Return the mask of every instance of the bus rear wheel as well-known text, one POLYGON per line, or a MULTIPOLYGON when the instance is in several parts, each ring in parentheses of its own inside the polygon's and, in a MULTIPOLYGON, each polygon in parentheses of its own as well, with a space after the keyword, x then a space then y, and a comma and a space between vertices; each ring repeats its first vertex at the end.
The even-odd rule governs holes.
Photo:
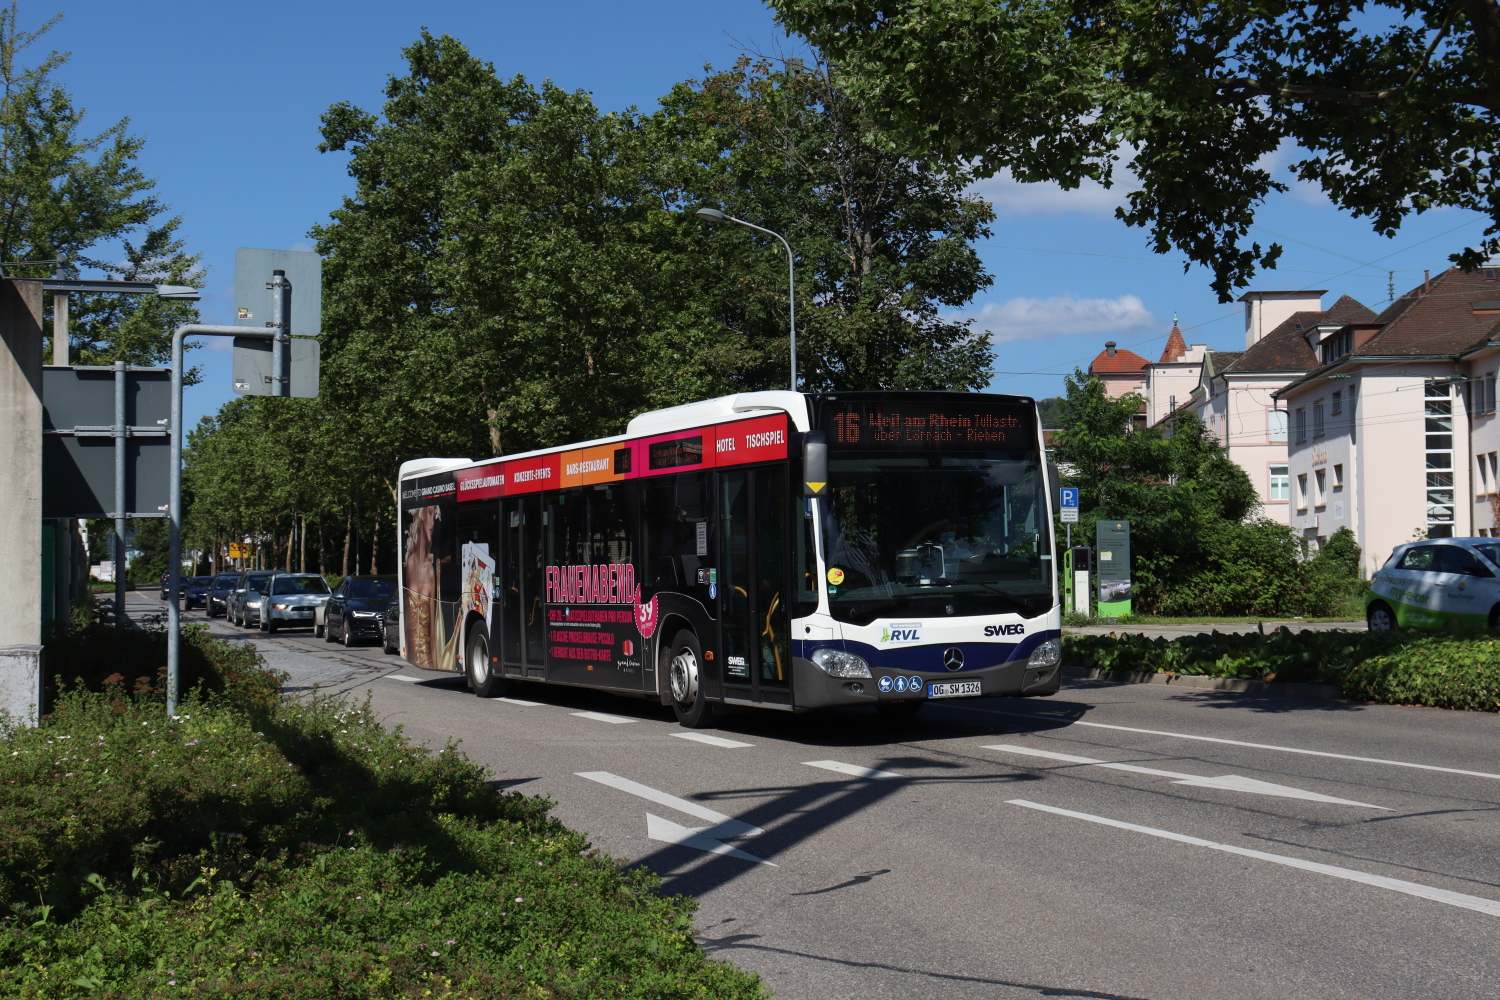
POLYGON ((692 631, 682 630, 674 638, 667 652, 667 677, 673 701, 673 709, 680 724, 688 728, 699 728, 712 724, 713 708, 703 693, 701 665, 705 662, 698 639, 692 631))
POLYGON ((504 695, 509 687, 509 682, 497 676, 488 650, 487 639, 483 632, 477 627, 470 633, 467 645, 466 670, 469 684, 475 695, 482 698, 490 698, 504 695))
POLYGON ((1396 619, 1389 606, 1382 602, 1376 602, 1370 606, 1367 612, 1367 630, 1372 631, 1388 631, 1396 628, 1396 619))

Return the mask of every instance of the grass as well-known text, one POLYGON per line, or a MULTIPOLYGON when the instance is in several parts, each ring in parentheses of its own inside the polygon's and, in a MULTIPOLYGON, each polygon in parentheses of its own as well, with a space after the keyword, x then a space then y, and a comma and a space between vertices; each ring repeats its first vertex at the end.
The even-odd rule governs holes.
POLYGON ((1363 612, 1356 616, 1277 618, 1262 616, 1172 616, 1128 615, 1113 619, 1070 613, 1064 616, 1063 627, 1099 627, 1153 625, 1210 624, 1263 624, 1272 625, 1300 623, 1322 623, 1363 622, 1363 612))
POLYGON ((765 996, 757 977, 708 958, 692 935, 693 900, 660 894, 658 878, 644 869, 626 871, 548 815, 551 802, 492 789, 485 771, 452 746, 433 754, 380 725, 368 708, 325 699, 306 705, 261 697, 259 688, 203 683, 172 720, 150 688, 133 694, 121 676, 110 676, 99 691, 65 683, 39 728, 4 730, 0 772, 0 996, 26 998, 231 996, 288 1000, 395 1000, 399 998, 752 998, 765 996))

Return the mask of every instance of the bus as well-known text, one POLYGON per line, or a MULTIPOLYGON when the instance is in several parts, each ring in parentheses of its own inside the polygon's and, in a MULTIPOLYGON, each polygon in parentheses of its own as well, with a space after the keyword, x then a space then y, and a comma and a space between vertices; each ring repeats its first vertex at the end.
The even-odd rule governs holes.
POLYGON ((400 654, 415 667, 461 673, 479 697, 502 696, 516 681, 573 685, 661 700, 688 727, 706 726, 725 705, 791 711, 863 705, 899 718, 936 699, 1044 695, 1060 689, 1060 617, 1053 561, 1052 499, 1036 405, 1031 398, 979 393, 896 391, 813 394, 761 390, 641 413, 620 436, 486 460, 430 458, 402 463, 399 493, 400 654))

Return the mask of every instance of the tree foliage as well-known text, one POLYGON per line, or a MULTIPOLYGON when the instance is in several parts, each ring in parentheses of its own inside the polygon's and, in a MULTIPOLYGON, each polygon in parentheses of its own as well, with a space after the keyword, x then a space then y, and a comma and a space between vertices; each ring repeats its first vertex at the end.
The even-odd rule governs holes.
MULTIPOLYGON (((1237 2, 1094 0, 772 0, 783 23, 823 48, 842 67, 847 88, 879 113, 895 144, 994 171, 1008 169, 1021 181, 1055 181, 1070 189, 1088 178, 1110 184, 1122 159, 1139 183, 1117 215, 1129 225, 1148 227, 1157 253, 1175 248, 1214 271, 1213 287, 1225 302, 1262 267, 1274 267, 1282 247, 1246 241, 1258 204, 1287 186, 1269 172, 1263 159, 1291 142, 1308 155, 1292 166, 1298 178, 1318 185, 1335 204, 1391 237, 1410 215, 1448 205, 1488 214, 1491 253, 1500 227, 1496 116, 1500 113, 1500 4, 1493 0, 1243 0, 1237 2)), ((1453 259, 1476 267, 1482 252, 1468 249, 1453 259)))
MULTIPOLYGON (((60 19, 55 17, 33 32, 19 29, 17 2, 0 8, 0 260, 13 263, 5 272, 14 277, 52 277, 58 258, 115 278, 201 286, 197 255, 188 253, 178 231, 180 217, 162 218, 169 209, 152 194, 155 183, 136 162, 145 140, 129 134, 126 118, 91 136, 84 128, 85 113, 53 76, 67 57, 54 51, 30 69, 22 66, 20 57, 60 19), (121 248, 125 259, 108 259, 121 248), (13 262, 47 261, 29 266, 13 262)), ((118 360, 140 365, 169 363, 171 330, 180 323, 197 321, 197 312, 191 303, 162 301, 154 296, 72 295, 70 337, 79 364, 106 364, 118 360)), ((45 329, 49 341, 52 333, 50 319, 45 329)))
POLYGON ((1112 400, 1098 378, 1077 371, 1065 380, 1068 394, 1058 403, 1063 429, 1057 440, 1057 458, 1066 471, 1065 481, 1080 488, 1080 534, 1086 540, 1099 520, 1129 520, 1131 526, 1133 603, 1136 610, 1153 614, 1327 614, 1337 609, 1348 593, 1347 546, 1340 544, 1329 559, 1306 560, 1299 541, 1288 528, 1261 517, 1258 494, 1243 469, 1228 458, 1194 415, 1179 413, 1170 429, 1131 429, 1131 420, 1143 400, 1134 394, 1112 400))

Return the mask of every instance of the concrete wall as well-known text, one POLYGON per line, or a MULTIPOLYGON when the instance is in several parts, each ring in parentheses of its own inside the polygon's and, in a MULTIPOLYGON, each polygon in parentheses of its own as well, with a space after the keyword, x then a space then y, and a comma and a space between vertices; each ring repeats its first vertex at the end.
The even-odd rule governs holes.
POLYGON ((41 459, 42 288, 39 281, 0 280, 0 427, 0 535, 0 687, 0 711, 31 721, 40 699, 41 590, 42 586, 41 459))
POLYGON ((1245 345, 1247 349, 1298 311, 1321 311, 1321 291, 1268 291, 1248 293, 1240 298, 1245 305, 1245 345))
POLYGON ((1202 367, 1201 360, 1194 363, 1165 363, 1153 364, 1147 368, 1147 381, 1145 391, 1148 398, 1147 426, 1155 426, 1171 414, 1171 399, 1175 397, 1177 406, 1181 407, 1190 401, 1193 390, 1198 384, 1202 367))
MULTIPOLYGON (((1479 474, 1479 460, 1495 452, 1500 459, 1500 416, 1475 412, 1470 417, 1469 473, 1472 490, 1467 496, 1471 502, 1469 508, 1475 535, 1481 532, 1493 536, 1500 534, 1500 528, 1497 524, 1491 499, 1500 489, 1488 467, 1483 475, 1479 474)), ((1496 373, 1500 366, 1500 352, 1491 351, 1468 360, 1463 373, 1469 379, 1474 392, 1472 410, 1480 409, 1478 393, 1483 391, 1483 377, 1496 373)))
POLYGON ((1146 381, 1145 372, 1137 374, 1100 373, 1096 376, 1103 382, 1107 398, 1120 398, 1132 392, 1144 392, 1146 381))

